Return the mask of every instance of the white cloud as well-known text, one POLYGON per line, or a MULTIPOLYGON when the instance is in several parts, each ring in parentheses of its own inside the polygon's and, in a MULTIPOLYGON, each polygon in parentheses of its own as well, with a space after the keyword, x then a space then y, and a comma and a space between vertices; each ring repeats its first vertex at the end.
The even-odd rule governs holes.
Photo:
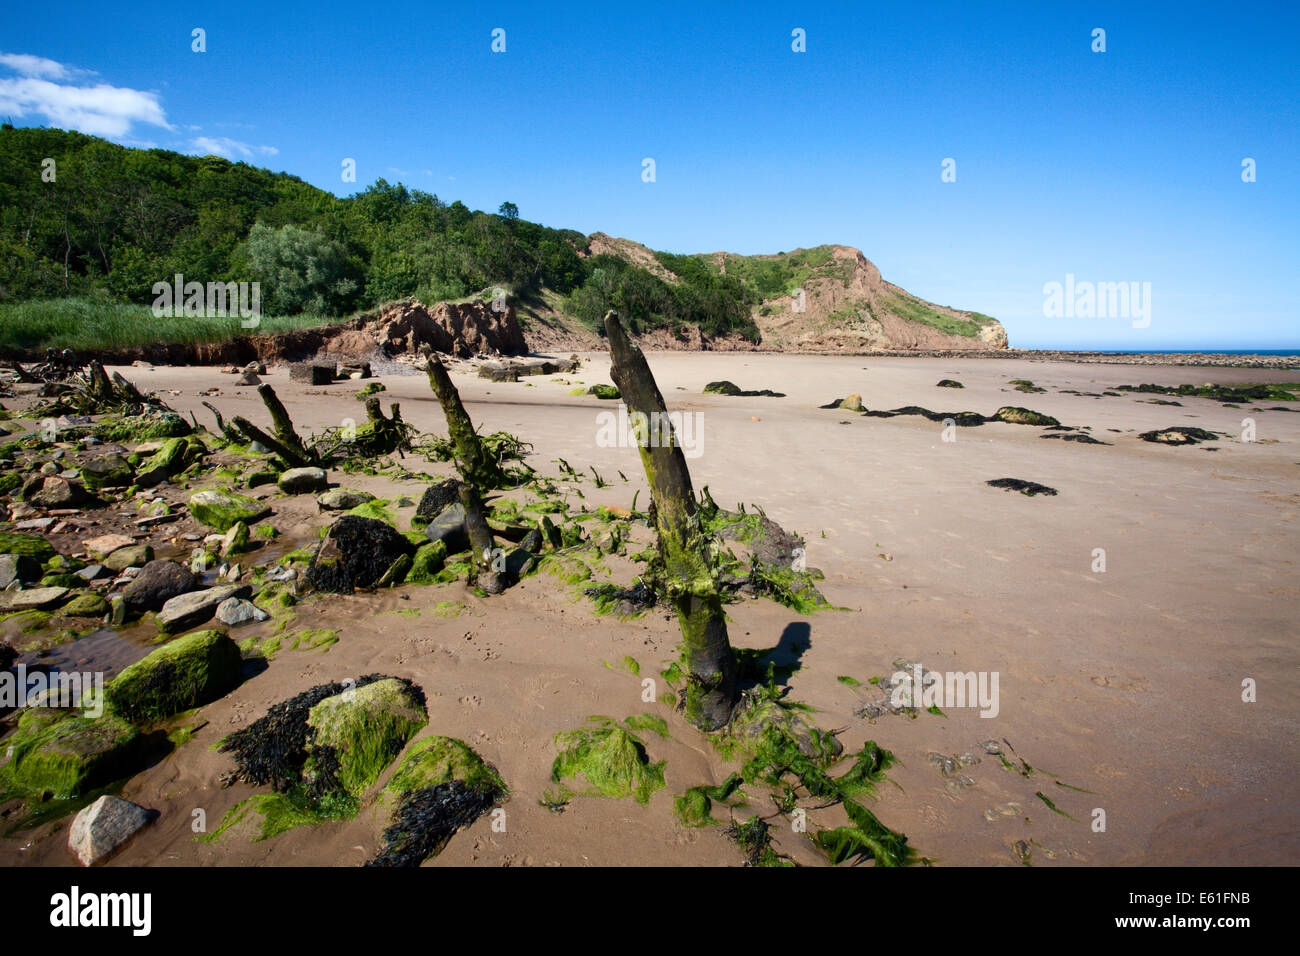
POLYGON ((35 55, 0 53, 0 66, 21 75, 14 77, 0 78, 0 113, 17 117, 42 116, 52 125, 107 137, 123 137, 130 132, 133 124, 140 123, 171 129, 156 93, 112 86, 108 84, 77 85, 72 77, 87 75, 88 71, 79 70, 35 55))
POLYGON ((5 66, 25 76, 44 77, 54 79, 67 79, 70 75, 71 71, 62 64, 49 59, 28 54, 16 54, 0 53, 0 64, 5 66))
POLYGON ((276 147, 261 145, 252 145, 225 137, 211 137, 201 136, 193 139, 190 144, 190 151, 202 154, 210 154, 222 156, 230 159, 241 158, 250 158, 254 156, 276 156, 279 152, 276 147))
MULTIPOLYGON (((201 133, 202 127, 192 124, 172 125, 167 119, 157 93, 113 86, 102 82, 91 85, 79 85, 95 73, 30 54, 0 53, 0 70, 9 70, 19 76, 0 77, 0 116, 23 117, 43 117, 49 125, 113 139, 128 145, 155 145, 132 135, 135 124, 146 124, 178 133, 201 133)), ((191 138, 184 149, 191 153, 219 155, 231 159, 247 159, 257 156, 276 156, 279 151, 273 146, 255 145, 225 137, 210 137, 199 135, 191 138)), ((216 124, 249 128, 246 124, 216 124)))

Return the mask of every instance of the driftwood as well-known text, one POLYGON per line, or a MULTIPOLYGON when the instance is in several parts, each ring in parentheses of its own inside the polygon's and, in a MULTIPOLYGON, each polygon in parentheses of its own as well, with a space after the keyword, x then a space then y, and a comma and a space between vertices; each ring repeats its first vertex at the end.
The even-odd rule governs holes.
POLYGON ((206 400, 201 403, 212 412, 214 416, 219 430, 224 437, 229 441, 237 443, 242 443, 242 438, 239 432, 226 423, 218 409, 206 400))
POLYGON ((465 511, 465 525, 473 556, 474 573, 471 582, 489 594, 498 594, 505 590, 507 584, 505 572, 495 570, 497 552, 492 533, 482 513, 481 497, 476 489, 463 481, 458 487, 459 496, 465 511))
POLYGON ((316 455, 308 449, 295 430, 287 410, 274 391, 270 384, 264 383, 258 386, 257 390, 271 416, 275 437, 284 445, 292 449, 303 459, 309 463, 315 462, 316 455))
POLYGON ((612 360, 611 375, 627 408, 652 493, 654 519, 658 534, 658 552, 664 568, 669 599, 677 614, 682 635, 687 677, 685 712, 688 719, 701 730, 712 731, 728 724, 736 701, 736 660, 728 638, 721 597, 708 543, 703 531, 686 460, 668 421, 665 403, 640 348, 628 338, 616 313, 610 310, 604 320, 612 360))
POLYGON ((296 449, 289 447, 240 416, 232 418, 232 424, 244 437, 249 442, 255 441, 259 442, 283 460, 287 466, 292 468, 309 466, 315 464, 314 460, 310 459, 296 449))
POLYGON ((448 425, 449 435, 455 447, 455 464, 464 481, 473 485, 481 491, 501 487, 504 482, 504 476, 498 464, 484 447, 441 360, 431 352, 426 353, 427 361, 426 369, 430 384, 441 405, 448 425))

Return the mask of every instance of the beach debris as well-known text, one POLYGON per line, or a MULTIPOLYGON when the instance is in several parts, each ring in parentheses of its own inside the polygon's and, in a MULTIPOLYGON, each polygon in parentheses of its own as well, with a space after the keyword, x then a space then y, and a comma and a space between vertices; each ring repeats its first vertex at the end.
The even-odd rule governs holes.
MULTIPOLYGON (((688 721, 704 731, 716 730, 728 723, 737 697, 735 657, 728 639, 716 569, 706 539, 701 530, 699 511, 683 451, 677 443, 651 442, 652 429, 642 428, 638 432, 639 453, 650 485, 662 578, 669 600, 676 612, 683 639, 683 659, 687 674, 685 711, 688 721)), ((611 372, 630 414, 647 423, 667 420, 666 406, 641 349, 626 334, 616 312, 609 311, 604 321, 612 361, 611 372)))
POLYGON ((1007 383, 1014 386, 1017 391, 1029 393, 1042 393, 1047 390, 1035 385, 1032 381, 1025 379, 1012 379, 1007 383))
POLYGON ((1016 491, 1030 497, 1038 495, 1054 496, 1058 493, 1056 489, 1031 481, 1008 477, 999 479, 990 480, 985 483, 992 487, 1016 491))
POLYGON ((951 379, 941 379, 936 385, 936 387, 953 388, 960 389, 965 387, 961 382, 951 379))
POLYGON ((1153 384, 1127 385, 1114 386, 1118 391, 1127 392, 1203 397, 1238 404, 1268 400, 1295 401, 1300 400, 1300 383, 1255 383, 1221 384, 1206 383, 1202 385, 1183 384, 1176 386, 1165 386, 1153 384))
POLYGON ((1083 432, 1067 433, 1056 432, 1042 435, 1039 438, 1054 439, 1058 439, 1066 441, 1086 444, 1109 445, 1113 443, 1103 442, 1083 432))

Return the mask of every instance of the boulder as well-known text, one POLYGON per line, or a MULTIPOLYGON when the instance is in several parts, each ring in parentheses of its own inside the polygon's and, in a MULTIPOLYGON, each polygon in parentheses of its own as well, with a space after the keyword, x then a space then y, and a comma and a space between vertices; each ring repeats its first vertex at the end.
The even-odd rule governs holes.
POLYGON ((382 521, 354 515, 344 515, 332 525, 326 537, 318 547, 306 574, 307 582, 317 590, 338 593, 350 593, 357 588, 369 588, 375 586, 393 564, 401 557, 414 555, 415 547, 407 538, 382 521))
POLYGON ((1053 426, 1061 424, 1056 418, 1021 407, 1005 406, 998 409, 993 418, 1007 423, 1040 426, 1053 426))
POLYGON ((112 551, 103 561, 104 567, 116 572, 121 572, 130 567, 141 567, 154 560, 154 552, 151 546, 147 544, 132 544, 112 551))
POLYGON ((91 866, 108 858, 131 839, 137 832, 152 822, 156 814, 133 803, 111 795, 104 795, 76 815, 71 825, 68 840, 68 848, 84 866, 91 866))
POLYGON ((106 702, 113 713, 132 721, 161 719, 212 701, 234 687, 239 681, 242 662, 238 646, 221 631, 202 630, 177 638, 120 672, 105 688, 106 702))
POLYGON ((164 603, 155 620, 158 630, 164 634, 174 634, 203 623, 211 619, 222 602, 232 597, 247 598, 252 593, 249 585, 230 584, 198 591, 191 591, 172 598, 164 603))
POLYGON ((334 379, 335 366, 309 363, 294 363, 289 366, 289 376, 291 381, 302 382, 313 386, 330 384, 334 379))
POLYGON ((7 612, 40 609, 48 609, 57 606, 65 600, 70 592, 70 588, 63 586, 52 586, 48 587, 39 587, 23 590, 13 590, 0 592, 0 611, 7 612))
POLYGON ((326 490, 328 483, 326 473, 323 469, 316 467, 301 467, 287 470, 280 475, 278 482, 279 489, 286 494, 294 495, 320 492, 326 490))
POLYGON ((364 492, 345 489, 333 489, 318 495, 317 502, 321 510, 345 511, 350 510, 375 499, 374 495, 364 492))
POLYGON ((118 534, 110 534, 82 541, 84 549, 91 554, 103 558, 120 548, 129 546, 134 543, 132 538, 118 534))
POLYGON ((40 709, 24 713, 15 732, 5 741, 10 758, 0 769, 0 789, 39 799, 70 799, 129 774, 138 768, 141 738, 138 730, 125 720, 110 714, 95 718, 74 715, 68 711, 40 709))
POLYGON ((25 497, 28 502, 38 507, 48 510, 79 508, 90 501, 91 497, 80 482, 70 480, 56 475, 45 477, 38 488, 25 497))
POLYGON ((215 617, 217 621, 231 627, 236 627, 252 623, 259 623, 270 618, 270 614, 254 605, 250 601, 239 598, 229 598, 216 607, 215 617))
POLYGON ((214 490, 205 490, 197 493, 189 499, 190 512, 197 521, 220 532, 224 533, 240 521, 250 524, 270 515, 271 509, 264 503, 246 496, 214 490))
POLYGON ((307 720, 310 729, 308 766, 330 767, 336 782, 348 793, 358 797, 373 783, 413 736, 428 722, 424 702, 408 682, 394 678, 386 678, 321 700, 310 709, 307 720))
POLYGON ((469 546, 469 541, 466 526, 466 514, 464 506, 457 502, 446 507, 425 529, 426 536, 430 542, 443 542, 446 546, 449 554, 455 554, 469 546))
POLYGON ((41 564, 33 558, 26 555, 8 554, 1 554, 0 559, 0 590, 5 589, 15 581, 29 583, 38 580, 42 574, 41 564))
POLYGON ((449 506, 460 501, 459 492, 460 482, 452 477, 428 486, 425 490, 413 518, 413 523, 422 524, 429 522, 440 514, 449 506))
POLYGON ((81 468, 81 475, 86 487, 94 491, 104 488, 123 488, 132 484, 134 479, 134 470, 125 457, 117 452, 98 457, 87 462, 81 468))
POLYGON ((61 613, 66 616, 72 617, 101 618, 108 614, 110 609, 108 602, 103 596, 92 592, 78 595, 61 608, 61 613))
POLYGON ((155 560, 147 563, 125 589, 123 599, 128 610, 137 613, 160 610, 166 602, 180 595, 193 591, 197 585, 196 578, 189 568, 174 561, 155 560))

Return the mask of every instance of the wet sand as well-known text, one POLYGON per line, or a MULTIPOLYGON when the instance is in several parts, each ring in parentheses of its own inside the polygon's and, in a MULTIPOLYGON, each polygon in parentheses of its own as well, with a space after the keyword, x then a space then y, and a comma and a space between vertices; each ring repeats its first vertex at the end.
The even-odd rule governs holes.
MULTIPOLYGON (((703 413, 703 454, 689 460, 697 491, 707 485, 719 505, 754 504, 807 539, 807 563, 826 572, 821 591, 838 609, 805 617, 766 600, 728 606, 736 646, 785 649, 801 663, 788 684, 850 751, 872 738, 900 758, 871 809, 937 865, 1014 865, 1017 840, 1032 846, 1032 864, 1265 865, 1300 861, 1300 651, 1297 647, 1300 415, 1266 401, 1236 410, 1205 398, 1178 398, 1183 407, 1150 404, 1151 395, 1077 396, 1122 384, 1296 381, 1300 372, 1119 366, 988 359, 835 357, 664 352, 649 357, 670 409, 703 413), (902 657, 936 671, 999 672, 999 715, 990 719, 969 708, 865 720, 852 715, 864 692, 837 679, 887 677, 902 657), (908 406, 989 414, 1002 405, 1024 406, 1084 427, 1109 447, 1045 439, 1042 428, 993 423, 943 436, 943 426, 920 417, 876 418, 816 407, 856 391, 871 410, 908 406), (1037 773, 1009 773, 994 755, 965 770, 975 786, 953 793, 926 754, 971 752, 989 738, 1007 742, 1037 773), (1136 433, 1180 424, 1232 435, 1207 445, 1170 447, 1140 441, 1136 433), (787 393, 783 399, 701 395, 704 383, 718 379, 787 393), (984 484, 1008 476, 1055 487, 1058 496, 1031 498, 984 484), (1005 383, 1027 377, 1048 391, 1024 395, 1005 383), (1242 703, 1242 679, 1257 681, 1258 703, 1242 703), (1240 441, 1245 417, 1254 418, 1257 441, 1240 441), (934 387, 941 377, 963 381, 963 390, 934 387), (1106 572, 1093 571, 1096 548, 1105 549, 1106 572), (1093 829, 1096 809, 1105 810, 1105 832, 1093 829)), ((360 864, 376 851, 380 828, 371 813, 253 844, 237 838, 199 844, 190 823, 201 809, 210 829, 253 789, 218 785, 233 761, 209 748, 278 701, 322 682, 375 672, 411 678, 429 697, 429 732, 462 737, 498 768, 512 790, 505 833, 493 832, 487 816, 456 837, 432 865, 740 865, 739 853, 718 828, 685 829, 672 814, 673 798, 694 785, 722 782, 732 768, 665 704, 642 704, 640 679, 605 664, 634 656, 649 675, 674 655, 678 627, 661 613, 626 622, 598 616, 559 579, 541 574, 495 598, 479 599, 461 583, 346 597, 316 594, 303 602, 294 628, 341 627, 341 639, 325 653, 282 651, 264 672, 200 712, 208 722, 190 742, 129 782, 122 795, 163 814, 109 865, 360 864), (667 786, 642 807, 633 801, 576 797, 561 815, 537 805, 549 782, 553 735, 597 713, 620 717, 648 710, 668 719, 672 740, 647 739, 651 759, 666 759, 667 786)), ((481 431, 508 430, 533 445, 532 466, 555 475, 557 457, 609 479, 606 489, 583 485, 587 505, 647 503, 648 493, 635 449, 597 446, 598 416, 618 403, 568 395, 564 381, 609 382, 607 357, 596 354, 576 373, 495 384, 459 371, 452 375, 481 431)), ((166 401, 213 427, 196 391, 219 385, 222 414, 266 418, 256 393, 213 368, 120 369, 143 388, 182 390, 166 401)), ((267 375, 302 432, 364 417, 355 382, 311 389, 277 368, 267 375)), ((66 820, 0 841, 0 864, 67 863, 66 820)), ((382 377, 407 422, 443 435, 443 417, 423 375, 382 377)), ((341 486, 418 500, 421 484, 330 473, 341 486)), ((310 499, 277 499, 273 525, 299 535, 316 516, 310 499)), ((803 864, 825 860, 788 827, 773 829, 779 849, 803 864)), ((842 823, 839 809, 809 815, 818 827, 842 823)), ((451 468, 417 461, 407 467, 443 475, 451 468)))

